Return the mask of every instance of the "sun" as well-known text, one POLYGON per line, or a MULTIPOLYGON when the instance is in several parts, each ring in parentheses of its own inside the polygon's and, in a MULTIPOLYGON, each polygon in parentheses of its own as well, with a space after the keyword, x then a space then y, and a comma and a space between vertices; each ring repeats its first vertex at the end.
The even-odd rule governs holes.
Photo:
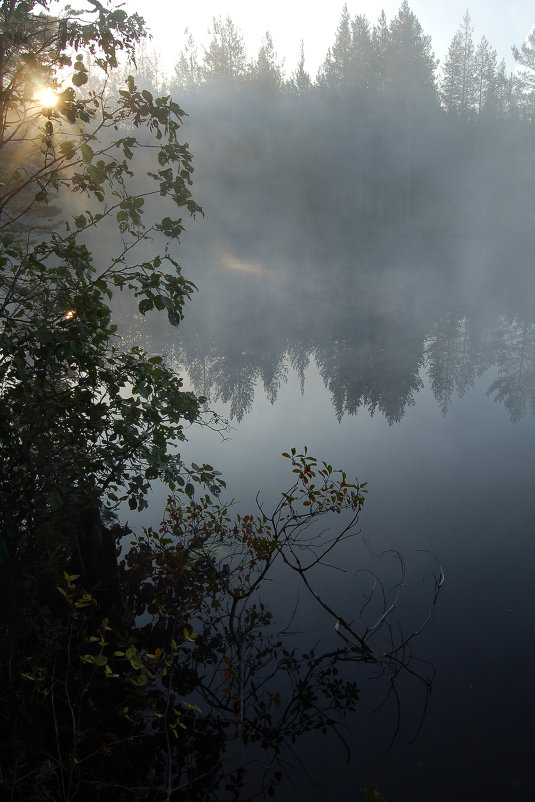
POLYGON ((37 91, 35 97, 35 101, 41 105, 46 108, 50 108, 55 106, 58 101, 58 96, 54 90, 48 87, 44 87, 37 91))

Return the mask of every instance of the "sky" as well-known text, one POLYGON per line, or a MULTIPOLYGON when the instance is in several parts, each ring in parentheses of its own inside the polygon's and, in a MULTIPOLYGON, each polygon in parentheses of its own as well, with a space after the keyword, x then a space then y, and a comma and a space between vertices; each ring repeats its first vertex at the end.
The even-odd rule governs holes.
MULTIPOLYGON (((255 55, 266 30, 270 31, 279 57, 284 59, 285 72, 291 73, 298 61, 300 41, 304 39, 306 67, 313 77, 324 59, 328 48, 333 43, 343 3, 330 0, 320 5, 309 0, 196 0, 188 2, 173 0, 127 0, 125 6, 130 10, 137 11, 144 17, 153 36, 153 44, 160 55, 163 68, 170 73, 185 40, 184 31, 187 26, 200 48, 210 40, 208 32, 213 18, 230 16, 244 37, 250 57, 255 55)), ((431 35, 435 57, 443 61, 452 38, 467 9, 471 16, 476 44, 483 34, 497 50, 499 59, 505 58, 509 68, 513 68, 514 62, 511 55, 511 45, 520 45, 535 23, 535 0, 409 0, 410 7, 418 18, 426 34, 431 35)), ((348 0, 350 15, 365 14, 371 22, 375 23, 383 7, 389 21, 397 12, 402 0, 348 0)))

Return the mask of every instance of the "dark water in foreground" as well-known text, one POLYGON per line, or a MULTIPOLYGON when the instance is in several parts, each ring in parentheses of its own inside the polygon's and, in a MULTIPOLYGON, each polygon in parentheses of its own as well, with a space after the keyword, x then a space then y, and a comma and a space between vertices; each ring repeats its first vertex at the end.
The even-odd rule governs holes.
MULTIPOLYGON (((391 702, 371 713, 384 696, 385 684, 360 674, 361 699, 356 714, 348 719, 351 761, 334 735, 307 736, 295 749, 308 771, 290 769, 276 796, 282 800, 357 800, 362 786, 376 784, 388 802, 531 800, 534 792, 535 707, 533 618, 535 426, 535 316, 530 283, 524 274, 475 276, 462 266, 454 280, 439 270, 395 270, 362 273, 345 265, 336 275, 312 269, 309 282, 281 268, 275 278, 261 261, 223 251, 198 260, 211 268, 196 280, 201 289, 178 336, 166 333, 158 343, 189 376, 196 391, 208 394, 211 406, 233 420, 224 441, 208 430, 192 431, 183 457, 210 462, 225 474, 229 495, 250 508, 259 489, 267 507, 289 483, 287 463, 279 454, 295 445, 368 482, 369 494, 359 524, 372 554, 398 548, 407 562, 407 580, 397 616, 404 627, 425 617, 433 590, 425 576, 440 563, 446 577, 433 620, 415 642, 415 654, 433 662, 437 673, 420 733, 417 725, 425 703, 421 687, 408 681, 401 683, 400 731, 389 749, 397 718, 391 702)), ((321 580, 323 590, 350 615, 364 597, 363 577, 358 572, 362 542, 343 546, 338 563, 346 572, 327 571, 321 580)), ((305 601, 300 620, 310 639, 333 638, 332 623, 305 601)), ((285 613, 281 592, 269 588, 276 612, 285 613)), ((386 559, 375 569, 394 582, 386 559)), ((153 509, 159 509, 164 499, 155 496, 153 509)))

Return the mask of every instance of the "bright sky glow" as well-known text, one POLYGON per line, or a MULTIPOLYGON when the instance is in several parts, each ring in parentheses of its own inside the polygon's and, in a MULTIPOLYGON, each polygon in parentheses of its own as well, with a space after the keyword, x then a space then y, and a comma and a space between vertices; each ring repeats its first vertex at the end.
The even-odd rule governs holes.
POLYGON ((50 108, 55 106, 58 100, 58 97, 55 91, 48 87, 43 87, 37 91, 34 98, 36 102, 46 108, 50 108))
MULTIPOLYGON (((213 17, 230 17, 244 36, 250 57, 255 55, 266 30, 271 33, 279 57, 284 58, 286 73, 292 73, 298 59, 301 38, 305 44, 306 67, 313 77, 324 59, 328 48, 333 42, 343 3, 325 2, 321 5, 304 0, 198 0, 194 3, 178 3, 174 0, 154 0, 150 4, 139 0, 128 0, 127 7, 131 11, 137 11, 144 17, 153 36, 153 45, 160 54, 164 71, 171 72, 185 41, 184 29, 188 27, 200 49, 200 56, 210 37, 208 33, 213 17)), ((535 22, 535 0, 427 0, 409 0, 410 7, 418 18, 426 34, 431 35, 435 56, 443 61, 452 38, 468 8, 474 28, 475 43, 484 35, 497 50, 499 59, 505 58, 509 68, 514 67, 510 48, 521 43, 535 22)), ((402 0, 348 0, 350 15, 363 14, 374 24, 383 8, 389 21, 395 16, 402 0)))

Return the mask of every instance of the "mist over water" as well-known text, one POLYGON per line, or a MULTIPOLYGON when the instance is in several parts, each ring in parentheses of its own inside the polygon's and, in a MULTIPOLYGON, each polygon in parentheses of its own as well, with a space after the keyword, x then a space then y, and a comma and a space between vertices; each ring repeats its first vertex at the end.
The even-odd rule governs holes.
MULTIPOLYGON (((437 668, 433 692, 419 737, 414 740, 423 702, 409 682, 402 687, 400 732, 389 752, 396 714, 387 703, 378 714, 367 714, 382 697, 376 685, 361 677, 361 702, 348 739, 353 751, 348 765, 337 739, 309 736, 295 748, 311 776, 292 772, 276 794, 282 800, 356 799, 361 787, 374 782, 389 802, 532 799, 535 708, 531 677, 535 651, 531 634, 535 444, 535 278, 532 247, 535 183, 532 122, 517 116, 463 120, 425 99, 408 105, 357 95, 352 98, 317 91, 303 96, 269 94, 222 85, 192 92, 182 102, 190 114, 183 131, 195 156, 195 196, 207 215, 191 223, 175 256, 198 289, 178 330, 128 311, 128 336, 151 351, 161 352, 232 426, 223 441, 211 431, 191 429, 183 457, 212 463, 226 475, 229 496, 250 510, 259 489, 267 508, 289 484, 280 452, 307 444, 311 453, 369 482, 369 494, 360 523, 368 555, 398 548, 408 564, 407 592, 399 611, 400 625, 416 619, 426 603, 423 578, 437 559, 447 578, 433 621, 414 649, 437 668)), ((350 610, 362 597, 359 555, 343 554, 346 573, 325 571, 324 588, 350 610)), ((333 636, 319 615, 304 606, 302 626, 313 638, 333 636)), ((155 490, 151 512, 157 522, 166 498, 155 490)))
MULTIPOLYGON (((268 506, 288 484, 280 452, 307 444, 311 452, 368 481, 370 491, 360 525, 373 554, 396 547, 405 555, 411 573, 400 621, 415 619, 427 603, 421 579, 433 566, 432 552, 445 570, 446 582, 433 623, 415 647, 418 654, 434 663, 437 673, 422 732, 413 744, 423 699, 409 684, 404 690, 400 735, 388 752, 396 715, 388 705, 373 716, 367 713, 382 699, 379 688, 362 677, 360 709, 352 724, 352 758, 348 767, 336 740, 307 737, 297 749, 314 782, 299 773, 277 793, 279 799, 323 799, 327 790, 341 800, 372 781, 389 800, 528 799, 532 780, 528 747, 533 737, 533 701, 530 670, 534 654, 528 634, 533 543, 532 477, 535 467, 535 324, 530 246, 530 210, 524 197, 513 202, 502 193, 519 193, 518 185, 500 176, 503 209, 492 186, 477 183, 489 164, 487 156, 473 158, 470 175, 458 166, 457 186, 445 167, 425 165, 426 184, 412 202, 420 211, 407 220, 393 183, 391 205, 364 220, 347 199, 355 181, 343 178, 346 152, 334 146, 337 180, 313 158, 300 161, 305 190, 271 159, 260 159, 257 178, 249 179, 243 148, 230 135, 208 150, 199 149, 198 193, 207 215, 190 226, 179 255, 184 270, 199 287, 178 330, 153 328, 150 320, 136 320, 137 336, 149 350, 163 350, 215 410, 230 418, 232 427, 223 443, 215 433, 190 431, 183 456, 216 464, 228 480, 228 495, 250 510, 259 489, 268 506), (236 152, 231 177, 214 165, 228 165, 227 147, 236 152), (311 209, 311 185, 319 195, 311 209)), ((338 571, 323 577, 325 592, 343 593, 348 612, 363 595, 356 570, 364 551, 341 580, 338 571)), ((314 637, 329 637, 331 623, 323 634, 315 611, 304 608, 302 626, 314 637)), ((285 143, 299 162, 301 138, 285 143)), ((513 152, 510 169, 526 175, 513 152)), ((153 510, 158 516, 165 498, 155 496, 153 510)), ((260 125, 247 117, 234 128, 260 125)), ((270 131, 284 127, 272 114, 270 131)))

